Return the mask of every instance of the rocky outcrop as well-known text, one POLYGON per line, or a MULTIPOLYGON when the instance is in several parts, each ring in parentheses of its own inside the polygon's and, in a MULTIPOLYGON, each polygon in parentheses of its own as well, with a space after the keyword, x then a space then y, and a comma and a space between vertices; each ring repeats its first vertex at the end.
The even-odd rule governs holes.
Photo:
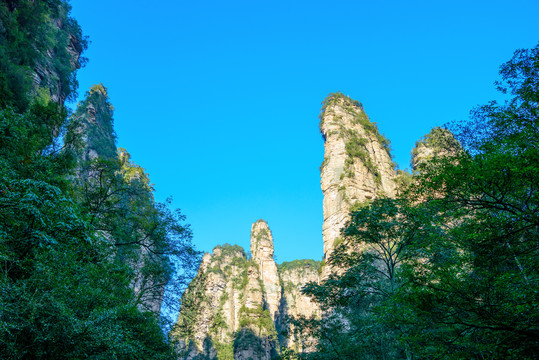
POLYGON ((157 251, 166 240, 155 229, 159 227, 159 212, 156 207, 149 178, 143 168, 133 162, 125 149, 117 149, 113 121, 113 108, 109 100, 106 87, 100 84, 91 87, 71 118, 71 123, 65 138, 67 146, 75 155, 78 164, 73 180, 78 190, 77 194, 90 211, 98 234, 113 246, 117 258, 130 266, 134 270, 131 285, 139 302, 139 308, 159 314, 167 281, 171 271, 167 257, 161 250, 157 251))
POLYGON ((104 159, 117 159, 116 137, 113 126, 113 108, 109 101, 107 89, 102 84, 98 84, 91 87, 87 93, 84 100, 79 103, 75 112, 71 118, 71 123, 68 135, 68 140, 71 141, 76 138, 81 142, 76 144, 77 150, 77 158, 80 164, 94 159, 98 157, 104 159))
MULTIPOLYGON (((274 261, 273 236, 265 220, 258 220, 251 227, 251 259, 240 246, 225 245, 216 247, 211 254, 206 254, 197 275, 182 298, 182 308, 173 335, 179 340, 184 359, 269 359, 279 349, 288 348, 298 353, 314 351, 317 341, 309 334, 303 333, 294 325, 306 319, 318 319, 330 316, 337 316, 335 321, 345 321, 328 309, 322 309, 301 291, 308 283, 318 283, 330 274, 338 275, 343 269, 333 269, 321 262, 310 260, 297 260, 276 265, 274 261)), ((325 156, 321 169, 321 185, 324 197, 323 203, 324 221, 323 225, 324 261, 341 241, 341 231, 355 208, 378 197, 396 197, 400 187, 404 187, 413 181, 412 174, 404 171, 396 172, 390 153, 389 141, 379 133, 376 124, 370 121, 360 103, 340 93, 329 95, 323 103, 320 126, 325 143, 325 156)), ((437 128, 417 143, 412 161, 415 173, 431 159, 458 151, 459 146, 448 131, 437 128)))
POLYGON ((252 225, 251 234, 251 252, 253 261, 258 265, 260 276, 264 289, 265 300, 273 322, 279 316, 279 310, 281 295, 282 291, 277 268, 273 255, 274 255, 273 238, 267 223, 263 220, 259 220, 252 225))
POLYGON ((251 227, 251 259, 240 246, 227 244, 214 248, 212 254, 205 254, 197 275, 191 283, 182 298, 182 306, 176 326, 172 333, 180 342, 180 347, 184 359, 204 359, 229 358, 234 355, 234 359, 271 359, 281 347, 289 347, 302 351, 309 349, 305 341, 297 337, 294 331, 293 320, 301 316, 309 318, 319 316, 320 311, 305 295, 301 294, 301 288, 311 281, 317 282, 321 262, 310 260, 298 260, 277 266, 273 258, 274 251, 272 234, 267 223, 263 220, 258 220, 251 227))
POLYGON ((57 18, 51 19, 50 32, 55 34, 59 41, 55 47, 45 48, 40 49, 41 55, 35 64, 33 74, 33 86, 34 92, 40 89, 47 89, 51 100, 62 104, 72 93, 73 88, 77 85, 72 83, 71 74, 81 67, 81 55, 87 47, 87 41, 82 35, 79 26, 68 17, 68 8, 60 8, 56 14, 57 18), (62 59, 63 66, 58 65, 59 59, 62 59))
MULTIPOLYGON (((0 106, 10 105, 22 112, 27 109, 30 104, 37 100, 42 103, 54 102, 63 105, 65 100, 69 98, 73 99, 76 95, 77 84, 75 72, 86 60, 80 57, 87 47, 88 41, 82 34, 80 27, 70 15, 70 5, 65 1, 30 1, 5 1, 0 4, 0 42, 2 49, 0 60, 0 66, 2 73, 0 80, 0 86, 2 93, 0 100, 0 106)), ((59 132, 60 128, 54 129, 59 132)))
POLYGON ((323 228, 324 258, 327 259, 338 242, 341 236, 340 232, 349 218, 349 214, 356 204, 360 204, 382 195, 389 196, 394 196, 396 191, 395 172, 395 166, 390 155, 389 141, 379 133, 376 124, 371 122, 360 103, 340 93, 331 94, 325 99, 320 117, 320 127, 324 140, 325 151, 324 160, 321 166, 321 185, 323 193, 323 209, 324 219, 323 228))
POLYGON ((245 251, 240 246, 224 244, 213 249, 213 254, 205 254, 198 273, 182 298, 182 306, 176 327, 171 334, 180 340, 180 349, 185 359, 215 359, 233 355, 235 359, 270 359, 277 346, 276 330, 269 310, 265 307, 264 288, 258 266, 253 260, 247 258, 245 251))
POLYGON ((412 168, 415 173, 420 173, 422 169, 434 160, 453 155, 459 152, 462 148, 460 144, 449 130, 439 127, 435 127, 431 131, 418 141, 416 143, 411 155, 411 164, 412 168))

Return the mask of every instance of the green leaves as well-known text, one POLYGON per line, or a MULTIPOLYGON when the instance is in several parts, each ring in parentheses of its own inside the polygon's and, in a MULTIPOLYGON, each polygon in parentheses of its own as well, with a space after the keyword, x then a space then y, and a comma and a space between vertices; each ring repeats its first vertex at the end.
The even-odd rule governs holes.
POLYGON ((501 67, 502 82, 498 88, 514 97, 502 105, 493 102, 473 110, 471 120, 453 125, 452 129, 461 146, 446 131, 435 130, 419 143, 441 151, 421 167, 397 199, 377 199, 367 206, 357 207, 343 232, 345 238, 328 261, 336 271, 319 284, 310 284, 303 290, 328 311, 320 322, 306 324, 304 329, 316 333, 318 340, 317 353, 305 357, 312 359, 345 358, 354 351, 356 358, 467 359, 535 359, 539 350, 539 272, 538 222, 539 218, 539 130, 539 45, 533 49, 517 51, 513 59, 501 67), (396 346, 376 348, 369 345, 386 342, 396 346))

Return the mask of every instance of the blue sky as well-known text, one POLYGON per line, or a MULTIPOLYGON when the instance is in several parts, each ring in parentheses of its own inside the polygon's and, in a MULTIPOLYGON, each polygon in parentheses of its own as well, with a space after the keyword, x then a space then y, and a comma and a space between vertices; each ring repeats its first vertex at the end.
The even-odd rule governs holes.
POLYGON ((119 146, 127 149, 135 162, 145 168, 154 184, 158 201, 172 195, 174 207, 181 208, 193 230, 195 243, 200 250, 210 251, 216 244, 235 243, 249 249, 250 224, 260 218, 267 220, 273 233, 278 262, 302 258, 322 259, 322 196, 318 169, 323 159, 323 141, 318 129, 319 105, 328 93, 340 91, 362 102, 368 115, 391 141, 395 159, 402 169, 409 168, 409 154, 415 142, 434 126, 466 118, 473 107, 499 97, 493 86, 500 64, 510 59, 515 49, 534 47, 539 40, 539 2, 535 0, 493 1, 248 1, 149 1, 72 0, 73 14, 91 40, 87 66, 78 72, 81 96, 94 83, 104 83, 115 108, 115 125, 119 146))

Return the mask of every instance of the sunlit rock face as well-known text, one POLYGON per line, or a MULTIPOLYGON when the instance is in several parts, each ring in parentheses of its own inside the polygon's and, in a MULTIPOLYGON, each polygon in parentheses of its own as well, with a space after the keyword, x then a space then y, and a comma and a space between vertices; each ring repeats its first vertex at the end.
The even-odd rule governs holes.
POLYGON ((227 244, 214 248, 213 253, 205 255, 197 275, 191 283, 182 298, 182 307, 174 334, 179 340, 184 359, 194 359, 202 355, 206 358, 223 358, 232 356, 236 359, 269 359, 277 354, 278 344, 274 319, 279 310, 281 291, 276 265, 273 259, 273 239, 266 221, 260 220, 252 225, 251 247, 253 255, 250 260, 242 247, 227 244))
MULTIPOLYGON (((216 247, 212 254, 206 254, 197 275, 182 298, 182 308, 173 335, 180 340, 180 347, 185 359, 205 358, 270 359, 278 348, 289 348, 299 352, 312 352, 316 344, 314 339, 299 333, 293 326, 293 320, 301 318, 321 318, 325 309, 321 309, 301 290, 309 283, 318 283, 333 271, 321 261, 307 260, 297 260, 277 266, 274 260, 273 236, 265 220, 259 220, 251 226, 251 258, 238 246, 225 245, 216 247)), ((328 259, 339 240, 341 231, 355 206, 382 196, 394 197, 397 190, 396 173, 389 149, 389 142, 379 133, 376 125, 369 120, 360 103, 338 93, 329 96, 324 102, 321 117, 320 128, 325 140, 325 157, 321 169, 321 185, 324 197, 323 204, 324 222, 323 226, 324 258, 328 259)))
POLYGON ((281 296, 281 288, 277 266, 274 260, 274 250, 272 233, 267 223, 263 220, 259 220, 252 225, 251 234, 251 252, 253 261, 258 265, 260 276, 264 289, 265 300, 273 322, 279 315, 279 308, 281 296))
POLYGON ((215 247, 211 254, 205 254, 197 274, 182 297, 182 306, 176 326, 172 333, 179 340, 182 359, 197 359, 201 357, 209 359, 225 358, 244 359, 270 359, 276 356, 280 348, 290 347, 303 352, 308 347, 296 339, 293 329, 288 324, 290 318, 319 316, 320 311, 305 295, 301 294, 301 288, 311 281, 317 282, 321 261, 299 260, 284 264, 278 268, 274 260, 274 250, 272 233, 267 223, 263 220, 258 220, 251 226, 251 259, 241 247, 227 244, 215 247))
POLYGON ((340 232, 349 218, 349 214, 355 205, 374 199, 380 196, 394 196, 396 191, 396 179, 395 166, 391 157, 388 140, 380 134, 376 125, 370 121, 361 104, 340 93, 329 95, 324 102, 320 118, 320 129, 324 138, 325 153, 323 163, 321 167, 321 186, 323 193, 323 211, 324 219, 323 228, 324 258, 327 259, 335 248, 335 244, 341 236, 340 232))

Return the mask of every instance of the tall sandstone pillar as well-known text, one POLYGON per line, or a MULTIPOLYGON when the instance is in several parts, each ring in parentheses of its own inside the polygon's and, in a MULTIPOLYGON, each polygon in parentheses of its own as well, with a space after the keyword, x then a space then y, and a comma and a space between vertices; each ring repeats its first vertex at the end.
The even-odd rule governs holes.
POLYGON ((324 100, 320 120, 320 127, 325 143, 325 151, 324 160, 321 167, 321 186, 323 193, 323 213, 324 217, 323 228, 324 259, 327 260, 341 237, 341 231, 349 218, 349 214, 355 205, 371 200, 381 195, 394 196, 396 191, 395 174, 394 164, 391 157, 388 140, 380 134, 376 125, 370 121, 361 104, 340 93, 335 93, 330 95, 324 100))
POLYGON ((251 252, 253 261, 258 265, 261 280, 264 285, 264 291, 265 299, 273 322, 278 317, 281 298, 281 288, 277 266, 273 257, 274 253, 273 238, 268 225, 265 220, 259 220, 252 224, 251 233, 251 252))

